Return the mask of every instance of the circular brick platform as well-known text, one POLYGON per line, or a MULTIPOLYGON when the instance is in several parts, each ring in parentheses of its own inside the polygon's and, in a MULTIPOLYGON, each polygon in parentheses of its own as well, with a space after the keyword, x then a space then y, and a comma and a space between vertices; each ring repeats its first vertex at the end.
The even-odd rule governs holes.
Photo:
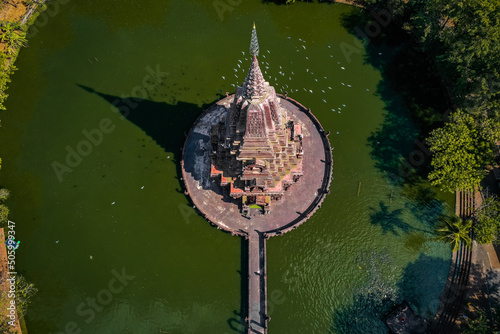
POLYGON ((186 140, 183 150, 182 169, 183 179, 188 193, 195 207, 208 220, 219 228, 236 235, 244 236, 254 230, 265 233, 269 236, 280 235, 294 229, 310 217, 321 204, 324 198, 329 191, 333 164, 330 144, 327 136, 318 121, 310 111, 299 103, 292 99, 279 96, 282 107, 287 109, 290 117, 297 124, 302 124, 304 156, 302 178, 287 191, 280 202, 273 202, 271 214, 256 216, 249 219, 241 215, 237 201, 223 195, 223 189, 214 179, 210 178, 210 152, 211 146, 210 139, 211 127, 219 122, 225 115, 233 99, 232 95, 219 101, 206 110, 197 120, 191 129, 186 140))

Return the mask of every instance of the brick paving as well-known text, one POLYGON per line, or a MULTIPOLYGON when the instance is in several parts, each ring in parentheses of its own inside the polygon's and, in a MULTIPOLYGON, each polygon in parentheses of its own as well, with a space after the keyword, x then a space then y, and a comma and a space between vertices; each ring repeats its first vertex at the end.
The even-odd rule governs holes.
POLYGON ((232 95, 216 103, 200 116, 191 130, 186 140, 183 153, 183 176, 187 191, 194 205, 202 214, 205 218, 224 230, 239 235, 246 235, 254 230, 265 232, 269 235, 280 235, 289 231, 309 218, 321 204, 322 200, 328 191, 331 180, 332 161, 330 145, 316 118, 302 106, 293 100, 281 98, 281 105, 289 110, 289 116, 297 123, 302 125, 304 153, 303 171, 305 175, 286 192, 281 202, 273 202, 270 215, 256 215, 249 219, 241 215, 237 202, 223 195, 225 190, 210 178, 210 137, 211 125, 218 123, 225 115, 226 110, 232 100, 232 95))

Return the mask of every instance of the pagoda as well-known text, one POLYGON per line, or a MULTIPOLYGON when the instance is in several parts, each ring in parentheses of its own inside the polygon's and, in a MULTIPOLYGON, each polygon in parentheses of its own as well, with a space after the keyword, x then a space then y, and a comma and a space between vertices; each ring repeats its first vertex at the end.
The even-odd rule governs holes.
POLYGON ((252 60, 248 74, 241 87, 237 88, 234 98, 221 122, 211 127, 211 170, 210 177, 219 179, 225 195, 241 202, 241 212, 246 213, 253 211, 269 214, 274 202, 283 201, 285 192, 303 176, 303 145, 302 126, 293 121, 282 106, 274 88, 263 77, 257 58, 259 51, 256 29, 254 24, 251 37, 250 50, 252 60))

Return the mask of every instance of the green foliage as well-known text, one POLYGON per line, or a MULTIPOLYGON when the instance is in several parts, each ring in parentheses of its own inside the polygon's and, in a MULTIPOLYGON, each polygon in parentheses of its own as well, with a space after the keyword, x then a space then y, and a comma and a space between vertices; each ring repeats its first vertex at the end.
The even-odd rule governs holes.
POLYGON ((20 29, 22 28, 18 22, 8 22, 3 24, 0 32, 0 41, 6 43, 5 51, 8 56, 12 56, 16 55, 21 47, 27 46, 26 33, 20 29))
POLYGON ((484 311, 479 312, 479 317, 473 320, 469 320, 466 324, 465 327, 462 332, 464 334, 493 334, 494 332, 491 326, 490 325, 489 321, 484 312, 484 311))
POLYGON ((415 38, 424 52, 436 60, 437 69, 449 93, 453 103, 460 106, 461 112, 457 112, 450 123, 432 133, 429 142, 433 147, 434 156, 433 161, 434 170, 430 175, 430 179, 434 185, 440 185, 443 190, 454 191, 458 188, 473 189, 485 175, 485 168, 494 161, 494 140, 498 140, 498 128, 500 128, 500 0, 430 0, 410 1, 388 0, 356 0, 362 5, 373 11, 388 10, 392 15, 392 21, 399 24, 415 38))
MULTIPOLYGON (((455 84, 457 96, 466 100, 470 98, 470 93, 480 94, 485 92, 480 89, 475 92, 471 92, 471 88, 485 79, 498 82, 500 78, 500 0, 455 0, 449 1, 447 14, 453 24, 445 29, 441 37, 446 50, 440 60, 446 64, 446 69, 452 69, 448 74, 451 79, 458 79, 455 84)), ((500 96, 500 92, 496 91, 492 97, 497 103, 500 96)), ((477 86, 482 87, 483 83, 477 86)))
POLYGON ((453 246, 453 251, 457 251, 462 243, 467 246, 470 246, 472 242, 469 236, 470 231, 472 227, 472 221, 469 220, 464 222, 460 218, 455 216, 454 218, 444 220, 445 226, 436 230, 436 232, 439 236, 438 240, 443 240, 449 243, 453 246))
POLYGON ((0 202, 2 203, 6 200, 7 200, 10 195, 9 189, 8 191, 6 188, 0 188, 0 202))
POLYGON ((38 290, 33 283, 29 283, 22 275, 18 275, 16 279, 16 293, 15 297, 16 301, 16 305, 18 312, 20 318, 24 316, 33 297, 38 291, 38 290))
POLYGON ((472 190, 478 186, 486 173, 486 168, 495 162, 495 156, 496 143, 500 138, 500 128, 495 121, 486 117, 476 118, 459 110, 452 115, 452 120, 443 127, 433 131, 427 141, 434 156, 432 162, 433 169, 429 174, 429 178, 432 184, 440 186, 441 190, 453 192, 457 189, 465 189, 472 190))
POLYGON ((475 216, 474 230, 475 232, 475 239, 478 243, 482 244, 486 244, 497 240, 498 236, 500 232, 500 200, 495 196, 492 196, 485 198, 482 205, 478 210, 475 216))
POLYGON ((8 198, 10 194, 8 190, 4 188, 0 188, 0 226, 1 226, 8 222, 9 209, 8 208, 4 203, 8 198))

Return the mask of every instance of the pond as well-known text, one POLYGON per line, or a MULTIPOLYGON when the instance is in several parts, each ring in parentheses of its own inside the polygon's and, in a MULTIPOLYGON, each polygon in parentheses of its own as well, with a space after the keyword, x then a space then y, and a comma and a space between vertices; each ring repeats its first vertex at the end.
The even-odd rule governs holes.
MULTIPOLYGON (((449 267, 451 255, 449 246, 435 240, 432 226, 439 215, 452 209, 453 200, 422 183, 394 183, 390 176, 390 163, 407 160, 419 132, 403 102, 385 80, 381 70, 366 61, 367 51, 343 25, 343 17, 361 10, 347 5, 305 4, 278 6, 249 0, 217 10, 212 1, 84 1, 74 0, 53 11, 30 40, 30 47, 21 52, 8 94, 7 111, 1 113, 2 170, 1 183, 13 193, 8 202, 21 244, 16 261, 18 271, 39 288, 25 319, 30 333, 71 333, 78 328, 84 333, 235 333, 241 332, 241 240, 214 228, 196 213, 183 193, 179 162, 185 133, 204 108, 242 83, 250 65, 248 50, 252 22, 256 22, 260 45, 260 64, 267 81, 311 109, 330 134, 334 159, 332 190, 319 211, 298 230, 268 241, 269 333, 386 333, 379 312, 406 298, 422 316, 434 315, 449 267), (349 45, 357 49, 346 57, 340 46, 349 45)), ((389 61, 396 49, 380 46, 379 61, 389 61)))

